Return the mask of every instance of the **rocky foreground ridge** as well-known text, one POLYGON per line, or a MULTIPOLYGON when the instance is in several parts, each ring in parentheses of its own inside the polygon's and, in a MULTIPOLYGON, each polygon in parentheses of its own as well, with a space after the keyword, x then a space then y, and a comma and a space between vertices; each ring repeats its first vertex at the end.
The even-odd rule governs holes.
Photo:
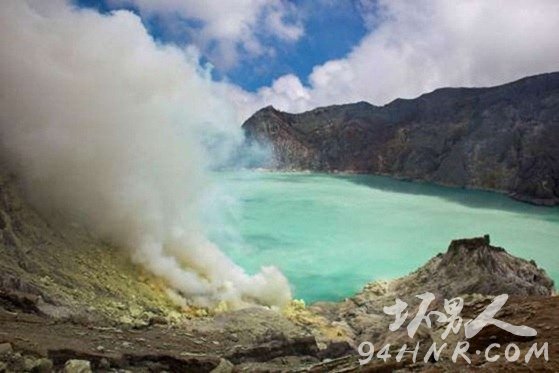
POLYGON ((487 189, 505 192, 518 199, 537 204, 550 205, 559 204, 559 73, 550 73, 525 78, 508 84, 489 88, 442 88, 413 99, 398 99, 380 108, 364 102, 318 108, 301 114, 292 114, 279 111, 270 106, 257 112, 242 125, 249 140, 271 145, 273 157, 267 167, 294 170, 336 171, 381 174, 405 179, 426 181, 451 186, 487 189))
MULTIPOLYGON (((534 262, 514 257, 501 248, 491 246, 489 237, 453 241, 446 252, 438 255, 413 273, 399 279, 368 284, 360 293, 341 302, 322 302, 307 306, 297 300, 280 313, 259 306, 232 312, 221 312, 177 306, 166 297, 164 284, 129 263, 119 250, 95 240, 79 227, 48 223, 27 204, 14 177, 0 171, 0 372, 49 372, 53 371, 78 372, 98 371, 179 372, 284 371, 332 372, 372 371, 454 371, 467 368, 492 371, 527 370, 559 371, 559 299, 554 295, 554 283, 534 262), (404 327, 391 333, 388 326, 394 319, 383 311, 398 299, 408 303, 413 316, 420 300, 416 296, 427 292, 434 294, 429 310, 444 310, 444 298, 464 297, 464 307, 460 315, 466 320, 474 318, 500 294, 506 293, 511 296, 496 317, 515 325, 527 325, 539 331, 536 337, 519 337, 490 325, 469 340, 470 348, 465 354, 471 358, 470 366, 463 360, 453 363, 446 349, 439 362, 422 360, 431 342, 441 342, 444 325, 435 323, 432 328, 420 327, 411 340, 404 327), (496 342, 517 344, 523 357, 534 342, 549 343, 549 361, 534 359, 527 365, 521 360, 512 364, 502 360, 490 364, 474 352, 496 342), (362 341, 368 341, 379 347, 388 343, 394 356, 401 346, 421 342, 416 363, 408 356, 397 362, 394 357, 385 362, 376 358, 360 368, 356 349, 362 341)), ((449 346, 455 346, 463 337, 460 332, 445 339, 449 346)))

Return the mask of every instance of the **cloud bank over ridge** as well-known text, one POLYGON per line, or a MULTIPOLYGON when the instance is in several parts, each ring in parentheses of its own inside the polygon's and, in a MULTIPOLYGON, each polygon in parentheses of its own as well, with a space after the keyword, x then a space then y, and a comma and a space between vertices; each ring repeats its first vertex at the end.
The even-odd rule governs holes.
POLYGON ((372 13, 363 15, 370 31, 346 57, 328 61, 315 67, 305 82, 293 74, 278 77, 271 86, 261 87, 254 95, 235 88, 232 95, 244 111, 241 117, 245 117, 256 109, 270 104, 281 110, 299 112, 320 106, 365 100, 378 105, 383 105, 399 97, 411 98, 440 87, 455 86, 486 86, 502 84, 525 76, 559 70, 559 2, 551 0, 538 0, 529 2, 518 0, 464 1, 422 0, 416 1, 396 0, 364 1, 364 9, 370 9, 372 13))

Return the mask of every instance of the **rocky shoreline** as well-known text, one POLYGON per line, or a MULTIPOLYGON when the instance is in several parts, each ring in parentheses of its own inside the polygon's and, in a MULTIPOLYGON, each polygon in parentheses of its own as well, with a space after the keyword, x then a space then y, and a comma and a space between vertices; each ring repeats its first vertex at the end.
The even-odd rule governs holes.
POLYGON ((386 175, 406 180, 423 181, 448 186, 500 191, 518 200, 538 205, 553 206, 559 203, 559 128, 556 124, 559 119, 559 73, 550 73, 526 78, 501 86, 486 88, 443 88, 410 100, 398 99, 380 108, 365 102, 324 107, 300 114, 292 114, 279 111, 270 106, 259 110, 242 125, 248 140, 271 148, 271 157, 265 166, 282 170, 308 170, 326 172, 347 172, 386 175))
MULTIPOLYGON (((521 368, 518 362, 488 363, 475 354, 475 349, 485 349, 492 343, 515 343, 525 355, 533 344, 548 342, 550 360, 536 359, 525 368, 553 371, 559 367, 557 359, 559 336, 559 298, 555 296, 554 283, 534 262, 514 257, 501 248, 490 245, 489 236, 453 241, 446 252, 438 255, 409 275, 392 281, 370 283, 358 294, 339 303, 319 302, 308 306, 296 301, 282 313, 259 307, 202 316, 183 313, 183 317, 173 320, 163 316, 148 323, 137 320, 112 322, 71 318, 61 315, 42 313, 34 298, 20 289, 9 289, 4 281, 0 299, 0 371, 23 371, 46 372, 61 370, 68 372, 103 371, 166 371, 189 372, 280 371, 338 372, 403 370, 418 371, 428 370, 453 371, 458 367, 495 371, 521 368), (443 309, 446 299, 462 297, 464 301, 462 316, 465 320, 474 318, 500 294, 505 293, 510 296, 506 306, 495 316, 512 324, 525 324, 539 330, 536 338, 519 337, 493 326, 468 341, 471 347, 466 354, 471 360, 469 364, 464 360, 453 362, 449 352, 438 361, 423 361, 428 346, 441 341, 444 325, 434 324, 432 328, 421 327, 413 338, 408 337, 405 327, 392 333, 388 326, 393 319, 382 310, 399 299, 417 307, 419 300, 417 296, 430 291, 434 296, 429 310, 443 309), (394 357, 400 347, 421 344, 417 359, 390 360, 386 362, 376 359, 363 366, 359 364, 358 347, 361 342, 370 342, 380 346, 388 344, 394 357)), ((460 333, 446 340, 450 347, 460 342, 460 333)))
MULTIPOLYGON (((281 311, 258 306, 234 311, 205 309, 173 303, 166 291, 166 285, 130 262, 122 251, 97 240, 81 227, 52 220, 48 222, 27 203, 15 176, 0 171, 0 372, 86 372, 90 371, 175 372, 278 372, 282 371, 331 372, 376 371, 453 371, 472 368, 490 371, 508 371, 512 369, 559 371, 558 353, 559 343, 559 298, 555 296, 553 281, 534 262, 514 257, 501 248, 492 246, 488 237, 453 241, 447 249, 407 276, 387 282, 371 282, 358 294, 341 302, 320 302, 310 305, 295 301, 281 311), (474 318, 500 294, 507 293, 510 297, 496 317, 512 324, 530 326, 538 331, 537 337, 519 337, 497 328, 488 327, 469 341, 473 349, 486 349, 491 343, 516 344, 524 357, 534 343, 549 343, 549 359, 535 358, 527 365, 519 361, 510 363, 502 359, 491 364, 471 351, 465 353, 471 361, 460 360, 455 363, 444 353, 440 361, 422 360, 428 346, 442 339, 443 325, 420 329, 411 340, 403 328, 393 332, 388 329, 392 318, 383 309, 394 305, 397 298, 410 304, 410 310, 415 310, 419 302, 417 296, 430 291, 435 296, 430 305, 433 310, 445 308, 445 299, 462 297, 464 301, 462 316, 465 320, 474 318), (360 367, 358 349, 361 342, 370 342, 378 346, 390 343, 393 356, 403 346, 418 342, 422 345, 415 362, 407 356, 399 361, 375 359, 360 367)), ((446 340, 449 346, 460 342, 460 334, 446 340)))

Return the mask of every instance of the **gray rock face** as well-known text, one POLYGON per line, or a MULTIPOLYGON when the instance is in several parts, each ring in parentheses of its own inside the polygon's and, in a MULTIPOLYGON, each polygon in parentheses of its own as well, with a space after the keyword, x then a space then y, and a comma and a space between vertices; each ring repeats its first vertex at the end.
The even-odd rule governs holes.
POLYGON ((313 310, 331 320, 343 320, 352 328, 356 343, 365 340, 383 340, 387 338, 388 324, 391 320, 383 311, 383 307, 393 305, 396 298, 415 305, 419 303, 417 296, 429 291, 435 296, 434 303, 440 305, 445 300, 461 296, 466 303, 474 303, 482 299, 503 294, 516 297, 537 296, 550 296, 554 294, 554 283, 535 262, 516 257, 508 253, 502 248, 490 245, 489 236, 475 238, 455 240, 451 242, 446 253, 437 255, 420 268, 408 275, 388 282, 383 281, 370 283, 357 295, 340 303, 318 303, 312 306, 313 310))
MULTIPOLYGON (((557 323, 558 298, 554 294, 553 281, 533 262, 512 256, 502 248, 490 245, 489 236, 475 238, 454 240, 444 254, 440 254, 409 275, 387 282, 376 282, 368 284, 359 294, 340 303, 317 303, 310 308, 333 322, 343 320, 353 331, 353 347, 364 341, 373 342, 377 352, 383 346, 389 345, 392 354, 403 346, 409 347, 420 343, 417 364, 405 360, 398 365, 394 360, 386 362, 378 360, 361 367, 356 358, 347 357, 317 364, 309 371, 342 371, 347 372, 372 371, 467 371, 474 366, 479 366, 481 371, 516 371, 524 368, 516 366, 497 367, 493 365, 482 365, 487 362, 477 356, 476 350, 482 351, 495 341, 503 345, 513 342, 526 351, 534 341, 551 341, 558 335, 550 333, 557 323), (510 296, 494 317, 499 320, 505 320, 513 325, 526 325, 537 329, 539 339, 515 335, 494 325, 488 326, 478 334, 470 338, 465 337, 463 327, 455 332, 444 335, 448 325, 433 318, 430 326, 423 322, 413 336, 408 335, 407 327, 418 310, 420 300, 417 296, 430 291, 435 297, 427 310, 445 312, 446 299, 460 297, 464 300, 460 315, 464 323, 477 317, 495 300, 497 295, 506 294, 510 296), (394 306, 396 297, 409 305, 404 324, 392 332, 388 325, 396 319, 384 312, 384 307, 394 306), (469 344, 468 351, 472 364, 463 369, 455 364, 448 364, 457 343, 466 340, 469 344), (438 346, 448 343, 449 349, 442 352, 443 359, 436 364, 422 360, 428 349, 434 342, 438 346)), ((531 369, 535 371, 542 369, 557 370, 548 366, 541 368, 530 362, 531 369)))
POLYGON ((488 88, 442 88, 414 99, 398 99, 382 107, 377 107, 365 102, 319 108, 300 114, 283 113, 270 106, 260 110, 243 124, 248 141, 272 144, 273 158, 268 166, 283 169, 304 169, 322 171, 340 171, 391 175, 399 178, 428 181, 444 185, 487 189, 508 192, 515 198, 533 203, 551 205, 559 204, 559 73, 551 73, 526 78, 500 86, 488 88))
POLYGON ((551 296, 554 291, 554 282, 547 275, 543 269, 539 268, 535 262, 516 257, 508 253, 505 249, 489 245, 489 236, 476 238, 452 240, 446 253, 437 255, 417 270, 409 275, 391 282, 389 286, 391 292, 402 297, 412 297, 422 292, 429 291, 441 297, 448 298, 463 294, 499 295, 505 293, 510 295, 525 296, 551 296))

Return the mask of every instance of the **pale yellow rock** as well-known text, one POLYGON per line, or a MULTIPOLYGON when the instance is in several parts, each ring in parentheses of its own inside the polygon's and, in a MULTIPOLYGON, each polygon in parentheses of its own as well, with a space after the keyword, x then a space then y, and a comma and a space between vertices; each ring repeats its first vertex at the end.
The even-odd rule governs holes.
POLYGON ((221 359, 219 365, 210 372, 213 373, 229 373, 233 372, 234 368, 234 366, 232 363, 225 359, 221 359))
POLYGON ((65 373, 92 373, 91 365, 89 361, 83 360, 68 360, 65 364, 63 371, 65 373))

